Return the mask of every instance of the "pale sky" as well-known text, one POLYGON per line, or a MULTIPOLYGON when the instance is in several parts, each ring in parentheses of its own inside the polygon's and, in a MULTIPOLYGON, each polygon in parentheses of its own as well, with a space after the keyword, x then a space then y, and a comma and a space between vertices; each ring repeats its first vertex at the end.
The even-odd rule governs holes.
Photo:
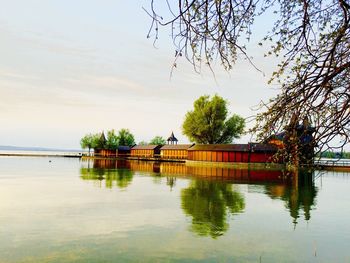
MULTIPOLYGON (((152 40, 146 38, 151 21, 142 8, 149 8, 149 1, 87 0, 0 0, 0 140, 0 145, 33 146, 60 148, 80 148, 79 141, 84 134, 103 130, 127 128, 134 134, 137 142, 143 140, 148 141, 157 135, 167 137, 173 131, 182 144, 189 141, 181 134, 181 126, 186 112, 192 108, 194 100, 205 94, 212 95, 216 93, 229 101, 229 111, 247 118, 255 113, 250 109, 277 92, 267 84, 269 75, 274 68, 270 58, 263 58, 263 51, 254 44, 261 39, 253 40, 250 51, 257 66, 264 71, 265 76, 241 58, 230 73, 225 72, 217 66, 216 71, 216 82, 210 72, 205 70, 200 74, 194 73, 193 68, 185 61, 180 61, 170 80, 170 72, 174 57, 174 49, 167 30, 162 29, 155 49, 152 40)), ((247 142, 251 136, 244 136, 239 142, 247 142)))

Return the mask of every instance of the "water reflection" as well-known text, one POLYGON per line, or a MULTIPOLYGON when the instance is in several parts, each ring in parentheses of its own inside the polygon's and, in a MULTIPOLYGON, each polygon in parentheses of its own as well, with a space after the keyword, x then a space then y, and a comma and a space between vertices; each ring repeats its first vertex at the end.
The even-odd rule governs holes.
POLYGON ((91 181, 97 182, 97 186, 101 187, 104 180, 105 184, 105 188, 112 188, 116 186, 122 189, 130 185, 132 181, 134 173, 130 168, 130 163, 124 160, 121 160, 117 162, 113 160, 103 159, 97 159, 92 161, 94 162, 88 161, 87 163, 87 167, 82 167, 80 171, 81 179, 91 181))
POLYGON ((301 170, 296 173, 292 175, 294 180, 292 185, 280 185, 276 186, 267 185, 265 193, 269 196, 274 199, 278 198, 284 201, 286 206, 290 212, 290 215, 293 219, 293 224, 296 225, 301 211, 304 213, 304 218, 307 222, 311 217, 311 210, 315 209, 316 203, 316 198, 318 190, 315 186, 314 181, 313 172, 309 170, 301 170))
POLYGON ((172 176, 166 176, 166 183, 170 188, 171 191, 176 185, 176 177, 172 176))
POLYGON ((241 193, 233 190, 233 186, 224 182, 198 179, 192 180, 189 187, 181 191, 182 208, 186 215, 192 216, 192 221, 191 230, 201 236, 209 236, 215 238, 224 234, 228 230, 227 216, 228 212, 234 214, 242 212, 245 206, 244 198, 241 193))
POLYGON ((81 179, 95 182, 99 188, 104 184, 106 188, 117 187, 123 189, 127 188, 132 182, 135 173, 151 176, 154 184, 164 184, 168 186, 170 191, 177 187, 177 180, 185 178, 190 180, 188 186, 180 190, 181 200, 181 207, 184 213, 191 218, 190 230, 200 236, 208 236, 215 238, 222 235, 229 229, 229 216, 244 212, 245 206, 244 196, 239 190, 238 184, 248 185, 249 191, 266 195, 273 199, 283 201, 289 212, 295 227, 302 212, 306 221, 310 220, 312 211, 316 205, 317 188, 315 187, 313 171, 300 171, 296 173, 292 173, 280 170, 263 170, 237 169, 218 167, 187 166, 182 163, 172 163, 166 162, 162 163, 138 161, 114 160, 99 159, 82 163, 81 174, 81 179))

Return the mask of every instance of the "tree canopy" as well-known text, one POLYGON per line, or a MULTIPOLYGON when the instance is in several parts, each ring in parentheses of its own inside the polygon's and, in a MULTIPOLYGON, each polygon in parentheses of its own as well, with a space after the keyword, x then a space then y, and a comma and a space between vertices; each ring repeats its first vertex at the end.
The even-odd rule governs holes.
POLYGON ((107 131, 107 135, 106 137, 104 132, 92 134, 92 133, 87 134, 83 137, 82 138, 80 142, 81 147, 84 149, 88 148, 89 150, 89 155, 91 149, 104 149, 115 150, 120 146, 131 146, 135 145, 135 141, 134 136, 128 129, 123 129, 119 130, 117 135, 114 129, 107 131))
POLYGON ((115 130, 113 129, 108 131, 107 130, 106 146, 104 146, 108 149, 112 150, 116 150, 118 148, 119 144, 119 137, 115 134, 115 130))
POLYGON ((294 126, 290 122, 292 116, 298 116, 299 120, 309 118, 316 130, 314 138, 319 151, 337 147, 341 148, 350 141, 350 4, 348 0, 303 0, 299 1, 285 0, 249 0, 245 1, 227 0, 216 1, 212 0, 175 1, 175 3, 168 2, 169 14, 157 13, 158 0, 150 0, 151 7, 148 13, 153 19, 150 30, 149 37, 154 30, 157 40, 160 26, 170 26, 172 30, 172 38, 175 45, 175 61, 181 57, 187 58, 197 70, 204 63, 210 66, 217 57, 225 69, 230 70, 238 57, 243 56, 254 64, 246 48, 246 44, 254 33, 251 26, 263 16, 268 16, 272 22, 260 44, 268 47, 267 55, 278 56, 280 61, 270 80, 280 85, 280 93, 269 101, 261 103, 260 108, 264 112, 257 115, 257 124, 253 131, 261 141, 273 134, 282 131, 286 125, 294 126))
POLYGON ((94 148, 97 149, 108 149, 106 144, 107 140, 103 131, 101 133, 97 133, 96 136, 97 139, 96 144, 94 148))
POLYGON ((193 142, 205 144, 210 144, 231 143, 234 138, 239 138, 243 133, 245 125, 245 120, 241 117, 235 114, 228 118, 227 102, 220 96, 216 95, 211 98, 207 95, 201 97, 194 102, 194 109, 187 112, 182 128, 185 135, 193 142))
POLYGON ((148 142, 145 141, 141 141, 137 144, 140 145, 148 145, 148 142))
POLYGON ((131 146, 135 145, 135 141, 134 136, 128 129, 121 129, 118 133, 118 137, 119 145, 127 146, 131 146))
POLYGON ((152 145, 165 145, 166 143, 166 141, 163 137, 159 136, 155 136, 150 142, 149 144, 152 145))
POLYGON ((90 150, 96 147, 98 143, 100 136, 99 134, 94 134, 88 133, 90 134, 86 134, 85 136, 81 138, 80 143, 82 149, 84 149, 88 148, 89 154, 90 156, 90 150))

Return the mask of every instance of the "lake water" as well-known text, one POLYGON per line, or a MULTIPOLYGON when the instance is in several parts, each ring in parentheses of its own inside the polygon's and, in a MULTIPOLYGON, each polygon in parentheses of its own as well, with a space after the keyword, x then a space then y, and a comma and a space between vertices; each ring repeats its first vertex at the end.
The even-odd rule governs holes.
POLYGON ((222 168, 192 167, 181 164, 100 160, 95 162, 64 158, 26 157, 0 157, 0 262, 350 262, 350 173, 301 171, 297 177, 290 178, 288 173, 280 171, 230 170, 222 168))

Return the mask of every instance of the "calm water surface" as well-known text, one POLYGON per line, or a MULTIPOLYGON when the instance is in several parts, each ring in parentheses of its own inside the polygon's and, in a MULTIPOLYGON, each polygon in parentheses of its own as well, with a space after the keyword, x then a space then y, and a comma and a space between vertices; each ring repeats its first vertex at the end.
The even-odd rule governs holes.
POLYGON ((76 159, 33 157, 0 157, 0 262, 211 262, 350 262, 350 174, 330 172, 301 172, 297 179, 290 179, 286 173, 279 171, 228 170, 220 168, 188 167, 182 164, 109 161, 84 162, 76 159))

